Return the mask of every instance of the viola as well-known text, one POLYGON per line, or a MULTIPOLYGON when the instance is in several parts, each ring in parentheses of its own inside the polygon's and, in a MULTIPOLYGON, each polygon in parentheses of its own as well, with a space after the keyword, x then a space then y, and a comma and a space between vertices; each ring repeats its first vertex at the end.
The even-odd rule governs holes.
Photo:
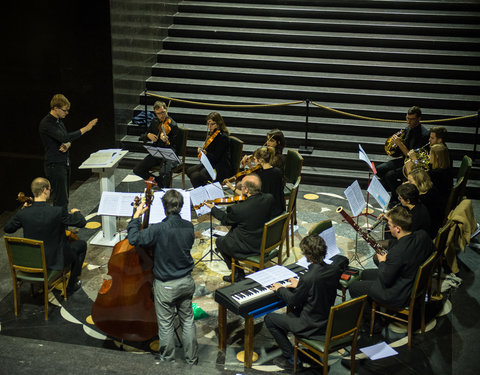
MULTIPOLYGON (((27 197, 23 192, 19 192, 17 196, 17 200, 22 203, 28 203, 26 204, 30 206, 32 205, 34 201, 33 197, 27 197)), ((65 234, 68 240, 70 241, 74 241, 79 240, 79 239, 78 235, 69 230, 65 230, 65 234)))
POLYGON ((236 181, 242 177, 255 172, 261 169, 263 165, 259 164, 253 167, 237 173, 233 176, 224 180, 223 179, 222 185, 224 185, 228 182, 232 183, 232 182, 236 181))
MULTIPOLYGON (((215 138, 220 132, 220 130, 218 129, 216 130, 215 130, 205 142, 201 150, 203 151, 212 143, 215 138)), ((199 153, 198 156, 199 160, 201 157, 201 153, 199 153)))
POLYGON ((170 142, 168 136, 171 130, 171 125, 170 127, 171 121, 170 117, 169 119, 168 117, 163 123, 158 125, 158 131, 159 131, 158 135, 160 138, 160 134, 163 134, 165 137, 166 138, 165 143, 170 146, 170 142))
POLYGON ((196 210, 200 208, 207 203, 220 204, 228 204, 232 203, 239 202, 246 200, 246 197, 242 195, 238 195, 230 197, 219 198, 212 200, 208 200, 197 205, 192 206, 196 210))
MULTIPOLYGON (((152 293, 153 281, 153 262, 151 249, 147 249, 129 244, 128 239, 124 239, 115 245, 108 264, 108 274, 102 284, 92 308, 92 318, 98 328, 108 335, 119 339, 139 342, 148 340, 154 337, 158 332, 154 301, 152 293)), ((144 202, 137 198, 133 204, 135 212, 139 204, 144 204, 149 208, 153 200, 153 194, 151 189, 154 184, 153 179, 146 181, 147 185, 144 202)), ((149 209, 144 214, 142 229, 148 227, 149 209)))

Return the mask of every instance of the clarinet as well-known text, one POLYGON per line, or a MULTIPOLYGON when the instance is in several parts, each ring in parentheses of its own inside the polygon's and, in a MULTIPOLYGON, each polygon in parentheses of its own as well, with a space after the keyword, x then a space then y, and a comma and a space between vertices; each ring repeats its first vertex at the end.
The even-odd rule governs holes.
POLYGON ((341 214, 350 225, 359 233, 370 246, 374 249, 376 253, 380 255, 384 255, 387 253, 386 249, 385 249, 378 244, 376 240, 358 226, 353 220, 345 211, 342 206, 341 206, 337 208, 336 212, 341 214))

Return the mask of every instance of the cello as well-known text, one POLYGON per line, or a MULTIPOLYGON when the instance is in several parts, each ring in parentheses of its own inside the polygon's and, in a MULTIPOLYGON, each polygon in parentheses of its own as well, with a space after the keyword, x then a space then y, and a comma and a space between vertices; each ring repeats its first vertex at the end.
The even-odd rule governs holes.
MULTIPOLYGON (((153 262, 151 249, 147 249, 129 244, 128 239, 124 239, 116 244, 108 263, 108 273, 102 284, 92 308, 92 318, 97 327, 103 332, 110 336, 123 340, 139 342, 148 340, 154 337, 158 332, 152 288, 153 284, 153 262)), ((146 181, 147 185, 145 192, 145 205, 149 207, 153 200, 152 186, 154 181, 146 181)), ((142 229, 148 227, 149 209, 144 214, 142 229)), ((137 197, 134 204, 134 213, 140 202, 140 198, 137 197)))

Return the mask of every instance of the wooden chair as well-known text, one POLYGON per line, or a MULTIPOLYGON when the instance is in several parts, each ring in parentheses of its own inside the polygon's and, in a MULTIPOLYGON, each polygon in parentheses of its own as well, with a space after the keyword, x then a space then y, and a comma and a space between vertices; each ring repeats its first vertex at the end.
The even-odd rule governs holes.
POLYGON ((67 279, 66 274, 68 270, 47 270, 46 266, 44 245, 42 241, 33 240, 29 239, 5 236, 5 242, 11 270, 13 284, 15 316, 18 316, 19 304, 19 294, 18 287, 21 280, 31 283, 33 293, 33 283, 42 283, 43 287, 45 311, 45 320, 48 320, 48 293, 61 282, 65 300, 67 295, 66 291, 67 279))
MULTIPOLYGON (((345 302, 346 298, 346 292, 348 288, 352 282, 361 278, 362 273, 362 269, 358 269, 351 267, 346 268, 353 271, 348 280, 343 280, 345 279, 340 278, 339 283, 337 289, 341 291, 342 302, 345 302)), ((329 220, 324 220, 317 223, 312 226, 309 230, 308 235, 313 235, 311 234, 320 235, 324 231, 332 227, 333 226, 332 221, 328 219, 329 220)))
MULTIPOLYGON (((285 184, 284 191, 284 195, 287 202, 290 199, 291 193, 293 187, 291 185, 296 183, 301 174, 302 169, 304 160, 298 151, 290 149, 288 149, 287 154, 285 159, 284 180, 285 184)), ((293 213, 293 222, 296 223, 296 203, 294 200, 293 213)), ((292 246, 294 245, 292 235, 292 246)))
POLYGON ((292 244, 292 248, 294 245, 294 223, 293 212, 296 205, 296 201, 298 193, 299 185, 301 181, 301 176, 299 176, 296 182, 292 188, 290 195, 290 198, 288 202, 287 211, 289 214, 289 222, 290 224, 288 229, 287 227, 286 238, 286 245, 287 259, 290 255, 290 241, 289 243, 290 234, 291 232, 292 244))
POLYGON ((444 217, 443 224, 447 223, 448 214, 465 198, 466 187, 470 174, 472 166, 472 159, 468 156, 464 154, 461 164, 459 168, 455 185, 452 188, 448 197, 444 217))
POLYGON ((351 345, 350 353, 351 357, 351 374, 355 374, 355 357, 357 349, 357 340, 367 296, 365 295, 331 307, 328 320, 326 332, 324 340, 317 340, 295 337, 294 350, 294 373, 296 373, 297 360, 299 351, 310 358, 323 367, 323 375, 328 374, 328 354, 351 345), (315 354, 319 358, 314 357, 315 354))
POLYGON ((437 282, 435 294, 432 296, 436 299, 442 299, 441 290, 441 282, 442 268, 445 257, 445 253, 447 241, 452 223, 449 219, 444 226, 440 228, 434 240, 435 247, 437 251, 437 257, 436 261, 437 269, 437 282))
POLYGON ((262 238, 260 250, 260 254, 248 257, 245 259, 236 259, 232 258, 232 283, 234 283, 235 268, 239 268, 245 270, 252 268, 260 270, 264 269, 266 263, 276 257, 277 257, 277 263, 282 265, 282 248, 288 226, 289 213, 285 213, 265 223, 262 238), (245 266, 235 263, 237 262, 246 264, 245 266))
POLYGON ((238 138, 234 136, 229 136, 230 152, 230 158, 232 170, 232 175, 235 175, 239 170, 240 166, 240 162, 242 158, 243 146, 244 142, 242 141, 238 138))
MULTIPOLYGON (((182 189, 185 189, 185 163, 186 153, 187 147, 186 147, 188 135, 188 129, 182 127, 178 127, 178 132, 175 141, 175 147, 176 153, 179 157, 181 163, 171 169, 170 174, 169 186, 171 187, 173 178, 179 175, 183 176, 182 177, 182 189)), ((162 167, 159 165, 152 168, 152 172, 156 172, 161 173, 162 167)))
POLYGON ((419 267, 414 284, 408 306, 401 308, 396 308, 373 301, 372 306, 370 332, 370 336, 372 336, 374 323, 375 314, 382 315, 408 324, 408 348, 411 348, 412 336, 413 318, 414 308, 420 304, 421 324, 421 332, 425 333, 425 298, 430 287, 431 278, 437 255, 436 251, 419 267), (382 306, 389 311, 394 311, 394 313, 405 315, 407 318, 403 318, 396 315, 381 311, 382 306))

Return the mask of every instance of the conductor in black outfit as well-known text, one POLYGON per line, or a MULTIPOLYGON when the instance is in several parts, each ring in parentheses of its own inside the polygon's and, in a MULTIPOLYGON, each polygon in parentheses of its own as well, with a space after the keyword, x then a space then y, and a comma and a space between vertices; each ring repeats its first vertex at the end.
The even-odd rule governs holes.
POLYGON ((80 129, 73 132, 68 132, 63 122, 70 109, 70 103, 64 95, 60 94, 55 94, 50 103, 50 112, 41 121, 39 125, 39 133, 45 149, 45 162, 44 160, 45 175, 51 184, 53 193, 55 206, 68 206, 70 179, 70 165, 69 152, 72 142, 85 133, 91 130, 97 123, 98 119, 96 118, 80 129))
POLYGON ((67 289, 67 294, 71 294, 80 287, 80 282, 77 280, 80 275, 83 262, 85 258, 87 247, 86 242, 82 240, 70 241, 66 238, 65 227, 72 226, 81 228, 86 225, 86 221, 84 217, 78 209, 72 209, 69 214, 65 207, 53 206, 48 205, 47 202, 50 196, 51 186, 47 179, 39 177, 32 182, 31 187, 34 197, 34 203, 30 206, 26 206, 16 213, 7 223, 4 228, 6 233, 13 233, 19 229, 23 228, 24 237, 29 239, 40 240, 44 242, 47 270, 63 270, 65 266, 71 265, 71 274, 67 289))
POLYGON ((278 283, 273 284, 272 290, 293 309, 286 314, 270 313, 264 319, 265 324, 282 351, 282 356, 274 360, 275 364, 283 368, 290 368, 293 364, 293 347, 286 335, 290 332, 303 338, 319 339, 325 334, 330 308, 335 302, 337 286, 343 270, 339 263, 334 262, 329 265, 324 262, 327 247, 323 238, 318 235, 309 235, 300 241, 300 247, 307 260, 310 264, 307 272, 298 279, 293 278, 289 280, 291 284, 285 287, 278 283))
MULTIPOLYGON (((360 280, 352 282, 349 288, 351 299, 367 294, 368 302, 372 300, 383 304, 398 308, 404 307, 408 301, 411 294, 418 269, 435 250, 432 240, 424 230, 411 231, 412 217, 405 207, 397 206, 386 213, 389 229, 395 238, 389 241, 388 251, 386 255, 376 255, 375 262, 379 268, 364 270, 360 280)), ((367 303, 367 307, 364 314, 366 318, 371 316, 371 303, 367 303)), ((381 328, 381 323, 378 319, 375 323, 374 331, 378 332, 381 328)))
MULTIPOLYGON (((230 270, 232 257, 236 259, 243 259, 260 253, 260 249, 264 224, 272 218, 272 211, 274 207, 274 200, 271 194, 261 193, 261 181, 257 174, 251 174, 243 178, 242 183, 242 195, 247 197, 245 201, 227 207, 226 211, 219 209, 209 202, 205 204, 212 209, 211 213, 216 218, 221 221, 222 225, 232 226, 227 235, 216 240, 216 246, 227 265, 230 270)), ((235 280, 239 281, 244 278, 244 274, 243 270, 238 270, 235 275, 235 280)), ((232 282, 232 276, 224 276, 223 281, 232 282)))
MULTIPOLYGON (((150 141, 153 142, 153 146, 164 148, 171 148, 176 152, 175 148, 178 131, 177 123, 168 115, 168 110, 166 104, 161 101, 154 102, 154 110, 155 116, 152 120, 148 128, 147 132, 140 136, 140 140, 146 143, 150 141), (162 124, 166 130, 169 126, 170 129, 167 135, 162 131, 162 124)), ((155 166, 160 165, 161 171, 158 177, 154 177, 156 182, 159 187, 168 187, 170 184, 170 170, 176 166, 177 162, 170 160, 164 160, 163 158, 155 157, 149 154, 133 168, 133 173, 147 181, 151 176, 150 170, 155 166)))

